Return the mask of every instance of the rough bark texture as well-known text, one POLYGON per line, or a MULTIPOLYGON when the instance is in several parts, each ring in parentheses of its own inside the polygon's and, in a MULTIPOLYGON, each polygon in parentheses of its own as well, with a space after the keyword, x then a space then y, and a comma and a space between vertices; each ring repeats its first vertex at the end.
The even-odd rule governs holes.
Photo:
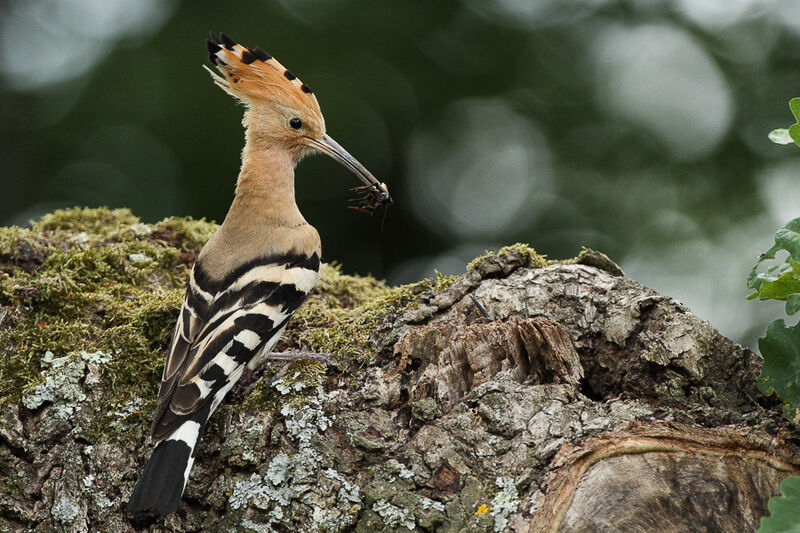
MULTIPOLYGON (((442 291, 427 291, 403 309, 387 308, 366 341, 376 354, 353 365, 346 353, 315 382, 277 382, 271 389, 277 399, 253 410, 223 408, 205 435, 179 513, 151 525, 131 525, 122 510, 150 450, 144 428, 113 425, 106 431, 86 431, 107 408, 98 389, 106 385, 97 375, 105 361, 90 354, 59 367, 58 377, 78 386, 77 398, 54 394, 37 403, 28 395, 4 406, 0 423, 0 529, 14 531, 132 531, 138 527, 180 531, 478 532, 689 531, 753 531, 784 476, 800 471, 800 442, 794 425, 781 417, 780 406, 760 395, 754 384, 761 365, 758 355, 728 340, 678 302, 658 294, 628 278, 602 254, 587 252, 576 262, 535 266, 525 250, 513 249, 478 260, 467 273, 442 291)), ((236 390, 233 400, 249 397, 259 381, 253 375, 236 390)))

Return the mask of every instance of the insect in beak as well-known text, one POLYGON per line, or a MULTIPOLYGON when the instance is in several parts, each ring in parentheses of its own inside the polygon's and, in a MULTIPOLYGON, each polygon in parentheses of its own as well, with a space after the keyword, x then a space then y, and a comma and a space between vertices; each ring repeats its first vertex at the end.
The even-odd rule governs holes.
POLYGON ((385 205, 387 206, 393 203, 392 199, 385 184, 381 183, 379 186, 371 185, 360 186, 351 188, 350 190, 361 195, 349 200, 356 203, 347 207, 363 213, 371 214, 380 207, 385 205))
POLYGON ((382 206, 391 204, 392 200, 387 187, 384 183, 380 182, 359 162, 340 145, 328 135, 324 134, 321 140, 310 137, 306 137, 307 142, 315 148, 331 157, 354 173, 365 185, 353 188, 353 191, 364 194, 357 199, 361 205, 351 207, 362 212, 371 213, 382 206))

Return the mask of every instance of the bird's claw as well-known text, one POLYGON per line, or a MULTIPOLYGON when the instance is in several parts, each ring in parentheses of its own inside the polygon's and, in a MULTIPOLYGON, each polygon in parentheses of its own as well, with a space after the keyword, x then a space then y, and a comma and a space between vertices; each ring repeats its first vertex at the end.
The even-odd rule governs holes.
POLYGON ((299 351, 295 352, 283 352, 277 353, 273 352, 268 355, 266 361, 281 361, 285 362, 281 369, 270 379, 269 386, 273 384, 284 375, 292 363, 299 361, 316 361, 326 363, 330 363, 332 359, 336 359, 336 354, 326 353, 318 353, 312 352, 299 351))

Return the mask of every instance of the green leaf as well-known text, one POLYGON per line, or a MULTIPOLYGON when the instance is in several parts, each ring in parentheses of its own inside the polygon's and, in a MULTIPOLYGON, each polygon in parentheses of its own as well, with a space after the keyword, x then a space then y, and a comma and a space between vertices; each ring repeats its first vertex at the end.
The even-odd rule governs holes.
POLYGON ((796 476, 789 476, 783 480, 780 486, 781 495, 770 498, 768 502, 768 508, 770 515, 765 517, 761 517, 760 522, 761 526, 756 533, 800 533, 800 477, 796 476))
POLYGON ((787 297, 785 307, 785 311, 787 315, 792 315, 800 310, 800 294, 792 294, 787 297))
POLYGON ((794 124, 789 127, 788 131, 789 135, 794 143, 800 146, 800 124, 794 124))
POLYGON ((781 128, 774 130, 768 134, 768 138, 774 143, 783 145, 792 144, 794 141, 790 135, 788 128, 781 128))
POLYGON ((765 272, 756 274, 756 278, 764 282, 773 282, 778 280, 782 276, 787 273, 792 273, 793 269, 790 263, 785 262, 780 264, 769 267, 765 272))
POLYGON ((791 126, 787 129, 782 128, 771 131, 768 136, 771 141, 777 144, 789 144, 793 142, 799 146, 800 146, 800 98, 794 98, 790 100, 789 105, 791 111, 797 123, 791 126))
POLYGON ((792 98, 789 102, 789 106, 792 113, 796 121, 800 123, 800 98, 792 98))
MULTIPOLYGON (((749 274, 747 284, 748 288, 755 289, 760 299, 772 299, 785 300, 793 294, 800 294, 800 218, 796 218, 777 231, 775 235, 775 244, 761 256, 749 274), (764 272, 759 272, 759 268, 767 261, 775 259, 776 253, 781 250, 787 251, 789 255, 783 262, 772 266, 764 272)), ((793 302, 787 309, 793 309, 797 313, 797 302, 793 302)))
POLYGON ((776 278, 772 276, 764 275, 759 277, 763 282, 759 291, 759 296, 763 299, 772 299, 785 300, 790 296, 800 293, 800 279, 794 271, 788 271, 776 278))
POLYGON ((766 253, 772 257, 779 249, 785 249, 790 253, 791 257, 794 261, 800 262, 800 218, 796 218, 788 223, 785 227, 778 230, 775 236, 775 245, 766 253))
POLYGON ((760 391, 767 396, 774 393, 793 410, 800 408, 800 324, 787 328, 783 320, 776 320, 769 325, 765 336, 758 340, 759 349, 764 360, 761 374, 758 379, 757 384, 760 391))

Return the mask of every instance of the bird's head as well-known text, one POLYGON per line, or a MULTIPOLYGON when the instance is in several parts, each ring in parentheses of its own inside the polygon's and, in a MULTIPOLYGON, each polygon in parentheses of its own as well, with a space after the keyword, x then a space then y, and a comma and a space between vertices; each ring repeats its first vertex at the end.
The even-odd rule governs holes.
POLYGON ((317 151, 327 154, 350 170, 369 188, 383 194, 388 199, 382 203, 391 203, 386 186, 380 182, 352 156, 326 133, 325 122, 317 100, 312 90, 269 54, 259 48, 249 49, 237 43, 224 34, 217 35, 213 33, 207 43, 210 61, 222 75, 216 73, 206 67, 217 85, 247 106, 243 123, 248 130, 248 139, 258 146, 280 147, 290 152, 298 162, 304 155, 317 151))

